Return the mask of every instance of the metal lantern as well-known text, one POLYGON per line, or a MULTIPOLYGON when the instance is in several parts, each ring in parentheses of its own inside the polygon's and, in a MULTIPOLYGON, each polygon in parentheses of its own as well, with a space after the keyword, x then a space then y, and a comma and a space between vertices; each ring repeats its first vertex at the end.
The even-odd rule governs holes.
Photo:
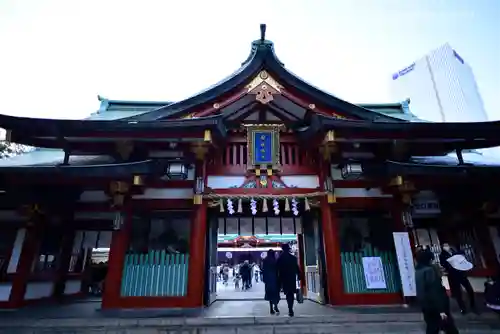
POLYGON ((341 170, 341 174, 343 179, 351 179, 349 180, 355 179, 359 179, 363 173, 363 169, 361 164, 359 163, 346 163, 342 166, 341 170))
POLYGON ((333 181, 331 177, 327 177, 324 182, 324 190, 328 192, 333 192, 334 190, 333 181))
POLYGON ((204 182, 203 177, 198 177, 196 178, 195 189, 195 193, 198 194, 202 194, 204 191, 204 182))
POLYGON ((414 227, 413 223, 412 216, 411 212, 408 210, 404 210, 402 213, 402 219, 403 225, 407 228, 412 228, 414 227))
POLYGON ((177 162, 172 162, 174 163, 169 163, 167 166, 166 172, 166 176, 171 180, 186 180, 188 176, 188 167, 186 164, 177 162))
POLYGON ((120 212, 115 212, 115 216, 113 222, 113 229, 116 230, 120 230, 122 227, 124 222, 124 218, 122 213, 120 212))

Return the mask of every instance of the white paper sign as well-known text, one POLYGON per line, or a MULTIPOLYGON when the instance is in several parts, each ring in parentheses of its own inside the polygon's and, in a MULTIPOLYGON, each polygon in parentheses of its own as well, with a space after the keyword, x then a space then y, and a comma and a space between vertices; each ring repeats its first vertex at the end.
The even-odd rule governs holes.
POLYGON ((367 289, 386 289, 386 284, 384 271, 381 258, 379 257, 363 257, 362 260, 366 285, 367 289))
POLYGON ((393 235, 398 263, 399 270, 403 293, 404 296, 416 296, 415 269, 414 267, 413 256, 410 243, 409 236, 407 232, 394 232, 393 235))

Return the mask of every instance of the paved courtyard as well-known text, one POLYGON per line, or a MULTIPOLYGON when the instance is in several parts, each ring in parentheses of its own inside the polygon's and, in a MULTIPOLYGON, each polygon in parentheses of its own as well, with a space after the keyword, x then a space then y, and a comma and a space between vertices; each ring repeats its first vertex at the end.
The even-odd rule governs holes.
MULTIPOLYGON (((0 333, 24 334, 43 333, 65 333, 72 334, 95 333, 122 334, 126 333, 177 334, 248 334, 252 333, 267 334, 285 333, 290 334, 337 333, 406 334, 424 333, 420 314, 413 309, 395 306, 385 307, 327 307, 309 301, 296 305, 296 317, 290 318, 284 314, 277 316, 269 316, 267 304, 264 300, 232 300, 230 301, 217 301, 209 308, 191 313, 176 313, 171 310, 135 310, 111 313, 101 311, 99 303, 87 302, 40 307, 31 307, 16 311, 8 311, 0 312, 0 333)), ((479 316, 470 314, 465 317, 456 315, 458 325, 462 333, 500 333, 500 323, 497 317, 490 313, 479 316)))
POLYGON ((263 300, 265 292, 265 287, 263 282, 257 282, 253 279, 252 286, 249 290, 244 291, 240 288, 236 288, 231 278, 228 285, 224 285, 222 281, 217 282, 217 299, 220 300, 263 300))
MULTIPOLYGON (((332 333, 409 334, 424 333, 423 324, 420 313, 416 309, 397 306, 328 307, 307 300, 302 304, 295 304, 295 318, 289 318, 286 314, 286 304, 283 299, 280 303, 282 314, 278 316, 269 314, 268 305, 264 299, 264 283, 254 281, 251 289, 247 291, 236 289, 231 279, 229 284, 218 283, 217 301, 207 308, 190 310, 174 309, 151 309, 107 311, 100 310, 100 300, 91 299, 60 305, 33 306, 13 311, 0 311, 0 334, 36 334, 40 333, 97 334, 122 334, 126 333, 151 334, 247 334, 255 333, 264 334, 323 334, 332 333)), ((492 333, 500 333, 500 319, 492 313, 486 312, 479 316, 472 314, 465 316, 455 315, 461 333, 485 334, 492 333)))

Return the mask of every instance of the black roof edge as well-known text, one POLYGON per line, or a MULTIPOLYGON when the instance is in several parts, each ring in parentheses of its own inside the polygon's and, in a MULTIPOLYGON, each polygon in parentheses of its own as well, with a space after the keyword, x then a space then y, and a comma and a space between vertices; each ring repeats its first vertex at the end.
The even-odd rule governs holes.
POLYGON ((149 159, 144 161, 121 163, 90 165, 80 165, 76 166, 68 165, 40 166, 16 166, 0 167, 0 174, 7 174, 11 173, 16 174, 22 173, 37 174, 58 174, 67 176, 82 177, 107 177, 111 176, 116 177, 126 177, 134 175, 148 175, 160 173, 164 170, 168 161, 165 160, 149 159))
POLYGON ((230 92, 234 88, 245 84, 255 76, 261 70, 265 68, 275 76, 278 81, 293 87, 312 98, 320 104, 339 112, 340 113, 344 112, 364 120, 372 121, 395 122, 401 122, 400 119, 381 114, 357 105, 352 104, 327 93, 309 84, 302 79, 285 69, 284 65, 276 55, 273 42, 262 38, 266 35, 262 33, 262 29, 265 31, 261 24, 261 35, 261 39, 252 42, 251 50, 249 56, 242 64, 241 68, 236 71, 232 75, 204 91, 186 99, 139 115, 124 118, 124 120, 156 120, 176 116, 181 116, 188 109, 215 99, 220 96, 230 92))
POLYGON ((194 127, 201 127, 216 128, 222 131, 225 127, 221 126, 222 120, 222 115, 217 115, 205 117, 179 120, 178 119, 155 121, 111 120, 78 120, 56 119, 47 119, 20 117, 0 114, 0 127, 9 130, 21 131, 26 134, 34 136, 70 136, 78 132, 93 131, 108 131, 112 130, 119 131, 127 131, 168 128, 169 129, 178 129, 194 127))
POLYGON ((382 163, 367 163, 363 165, 363 170, 372 175, 377 174, 383 174, 391 176, 398 175, 431 175, 454 176, 467 176, 471 174, 480 173, 488 174, 492 173, 496 174, 500 174, 500 166, 475 165, 471 164, 441 165, 406 162, 401 162, 388 160, 382 163))
POLYGON ((123 100, 109 99, 100 95, 98 95, 98 100, 101 102, 107 102, 108 104, 119 105, 131 105, 146 106, 150 105, 155 106, 163 106, 168 105, 174 103, 173 101, 155 101, 133 100, 123 100))
POLYGON ((215 99, 220 96, 229 93, 235 87, 241 86, 247 83, 248 79, 258 74, 263 67, 268 53, 273 51, 273 46, 272 42, 266 41, 254 41, 252 45, 251 53, 247 59, 238 70, 231 75, 220 82, 199 93, 181 101, 165 106, 159 108, 140 115, 132 116, 122 120, 158 120, 175 116, 181 116, 188 109, 215 99))
POLYGON ((453 123, 435 122, 409 122, 402 120, 395 122, 366 122, 354 120, 341 120, 336 118, 323 115, 317 115, 322 125, 327 129, 334 129, 347 128, 364 130, 368 129, 377 130, 383 130, 390 131, 394 133, 401 132, 405 132, 409 130, 421 130, 436 131, 444 137, 454 134, 457 136, 466 138, 473 137, 489 138, 495 140, 499 138, 500 128, 500 121, 478 122, 457 122, 453 123))

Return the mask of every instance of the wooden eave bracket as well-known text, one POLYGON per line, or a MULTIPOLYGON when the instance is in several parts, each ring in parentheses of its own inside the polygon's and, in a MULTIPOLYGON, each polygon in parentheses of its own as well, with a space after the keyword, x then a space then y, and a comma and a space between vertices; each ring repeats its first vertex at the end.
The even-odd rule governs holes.
POLYGON ((204 160, 208 152, 210 147, 215 146, 215 143, 213 139, 212 130, 208 129, 205 129, 203 135, 203 139, 204 140, 193 143, 190 148, 191 152, 195 154, 195 158, 198 160, 204 160))
POLYGON ((413 182, 406 180, 404 180, 402 176, 397 176, 390 180, 389 185, 391 187, 395 187, 396 189, 396 193, 397 193, 401 196, 401 200, 403 204, 410 205, 412 200, 412 196, 417 190, 413 182))

